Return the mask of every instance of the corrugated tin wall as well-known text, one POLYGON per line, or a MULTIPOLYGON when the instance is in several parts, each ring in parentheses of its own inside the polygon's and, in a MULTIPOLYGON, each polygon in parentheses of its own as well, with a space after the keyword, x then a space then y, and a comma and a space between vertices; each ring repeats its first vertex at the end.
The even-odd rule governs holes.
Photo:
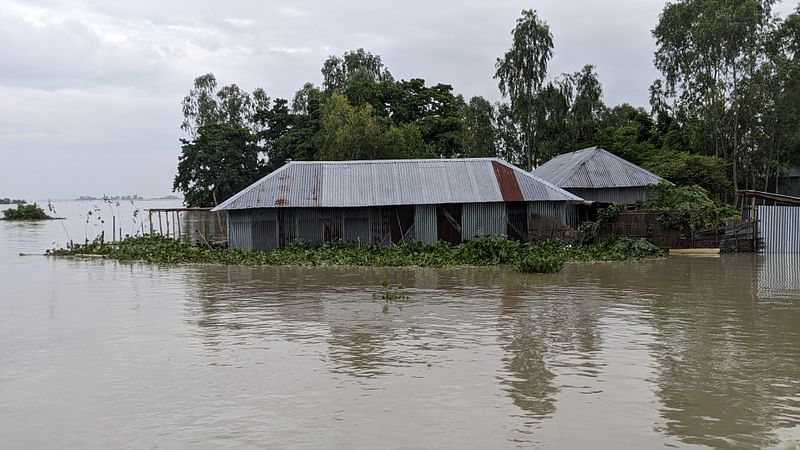
POLYGON ((253 210, 251 217, 251 230, 250 228, 252 246, 252 250, 267 250, 277 248, 277 214, 275 210, 265 209, 260 210, 253 210))
POLYGON ((233 210, 228 212, 228 236, 229 248, 234 249, 240 249, 245 251, 249 251, 253 249, 252 244, 252 211, 248 210, 233 210))
POLYGON ((574 216, 575 212, 575 206, 562 202, 530 202, 528 205, 529 216, 532 220, 537 218, 543 218, 551 220, 556 224, 564 226, 568 225, 570 217, 574 216))
POLYGON ((580 188, 569 188, 568 190, 574 194, 587 200, 605 203, 635 204, 646 199, 649 191, 648 187, 627 187, 625 188, 600 188, 596 189, 580 188))
POLYGON ((800 207, 790 206, 768 206, 762 205, 758 206, 759 234, 764 244, 763 252, 767 253, 796 253, 800 252, 800 207))
POLYGON ((493 235, 504 235, 507 231, 507 224, 508 220, 505 203, 475 203, 471 204, 464 204, 462 214, 462 240, 467 241, 480 236, 493 235))
MULTIPOLYGON (((298 239, 304 240, 314 245, 320 245, 325 242, 339 239, 352 241, 359 240, 369 244, 391 245, 393 229, 397 229, 401 222, 398 209, 393 207, 378 208, 271 208, 229 211, 228 239, 230 248, 245 250, 268 250, 285 246, 298 239)), ((465 241, 488 235, 505 235, 508 231, 508 207, 504 202, 463 204, 461 218, 461 239, 465 241)), ((574 225, 576 217, 576 207, 565 202, 529 202, 526 207, 524 203, 519 204, 523 212, 527 209, 530 226, 537 228, 557 229, 562 226, 574 225)), ((418 241, 430 244, 437 243, 438 237, 436 205, 416 205, 414 209, 413 225, 408 226, 408 218, 402 236, 397 236, 398 242, 418 241)), ((528 230, 519 230, 523 234, 528 230)))
POLYGON ((436 214, 436 209, 435 205, 417 205, 415 208, 415 240, 425 243, 432 244, 438 241, 437 223, 436 214))

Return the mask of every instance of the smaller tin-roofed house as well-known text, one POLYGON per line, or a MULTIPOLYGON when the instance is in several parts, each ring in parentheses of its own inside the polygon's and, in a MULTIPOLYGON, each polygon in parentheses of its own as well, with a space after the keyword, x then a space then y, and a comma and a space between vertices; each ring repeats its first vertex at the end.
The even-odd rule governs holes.
POLYGON ((439 240, 457 243, 485 235, 504 235, 523 240, 540 235, 537 231, 546 226, 566 227, 576 225, 575 205, 583 203, 582 199, 502 160, 491 158, 458 159, 290 162, 214 208, 228 213, 228 239, 230 248, 246 250, 267 250, 281 247, 299 239, 318 245, 331 240, 357 240, 376 245, 415 241, 434 243, 439 240))
POLYGON ((650 186, 660 183, 662 178, 642 168, 599 147, 589 148, 557 156, 532 171, 534 175, 589 201, 601 203, 616 203, 632 205, 645 200, 650 186))

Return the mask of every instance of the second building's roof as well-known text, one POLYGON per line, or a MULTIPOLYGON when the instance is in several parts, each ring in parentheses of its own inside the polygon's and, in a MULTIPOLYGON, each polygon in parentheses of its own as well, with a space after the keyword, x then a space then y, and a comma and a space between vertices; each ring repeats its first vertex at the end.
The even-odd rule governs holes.
POLYGON ((391 205, 536 201, 566 201, 581 202, 581 198, 514 166, 495 158, 472 158, 468 159, 386 160, 354 161, 306 161, 291 162, 253 184, 219 205, 213 210, 227 210, 284 207, 357 207, 391 205))
POLYGON ((592 147, 589 148, 557 156, 535 169, 533 174, 562 188, 608 188, 649 186, 660 183, 664 179, 636 165, 601 148, 592 147))

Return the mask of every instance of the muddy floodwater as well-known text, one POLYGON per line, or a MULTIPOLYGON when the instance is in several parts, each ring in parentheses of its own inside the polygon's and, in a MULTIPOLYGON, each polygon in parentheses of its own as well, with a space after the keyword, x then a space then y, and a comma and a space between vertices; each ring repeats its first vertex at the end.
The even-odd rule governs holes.
MULTIPOLYGON (((524 275, 500 268, 415 269, 179 266, 19 256, 19 252, 38 253, 69 235, 77 241, 101 225, 86 224, 87 203, 56 203, 67 220, 32 224, 0 223, 0 447, 13 449, 270 448, 636 448, 793 448, 800 439, 800 257, 796 255, 725 255, 714 258, 680 257, 625 263, 570 264, 556 275, 524 275), (388 301, 381 298, 383 281, 403 285, 408 298, 388 301)), ((133 209, 165 206, 142 202, 120 207, 125 227, 136 228, 133 209)))

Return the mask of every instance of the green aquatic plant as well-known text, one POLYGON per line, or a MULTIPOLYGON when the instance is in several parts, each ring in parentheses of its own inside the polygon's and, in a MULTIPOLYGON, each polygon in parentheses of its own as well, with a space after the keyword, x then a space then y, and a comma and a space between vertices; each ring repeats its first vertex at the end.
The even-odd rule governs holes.
POLYGON ((392 267, 410 266, 427 267, 508 265, 523 273, 556 273, 568 261, 626 260, 663 255, 661 250, 645 240, 623 238, 595 245, 575 245, 559 241, 549 241, 538 243, 522 243, 500 237, 489 237, 456 245, 442 242, 431 245, 415 242, 384 247, 361 242, 333 241, 317 247, 300 240, 280 249, 248 252, 195 245, 156 235, 128 237, 117 243, 109 244, 102 239, 65 249, 50 249, 49 254, 58 256, 81 255, 97 255, 119 260, 134 260, 165 264, 184 263, 209 263, 243 265, 359 266, 392 267))
POLYGON ((380 293, 373 293, 373 299, 380 299, 384 301, 382 309, 384 313, 388 313, 392 305, 396 306, 399 310, 403 310, 400 302, 408 299, 409 297, 401 284, 392 285, 387 281, 383 281, 380 293))

